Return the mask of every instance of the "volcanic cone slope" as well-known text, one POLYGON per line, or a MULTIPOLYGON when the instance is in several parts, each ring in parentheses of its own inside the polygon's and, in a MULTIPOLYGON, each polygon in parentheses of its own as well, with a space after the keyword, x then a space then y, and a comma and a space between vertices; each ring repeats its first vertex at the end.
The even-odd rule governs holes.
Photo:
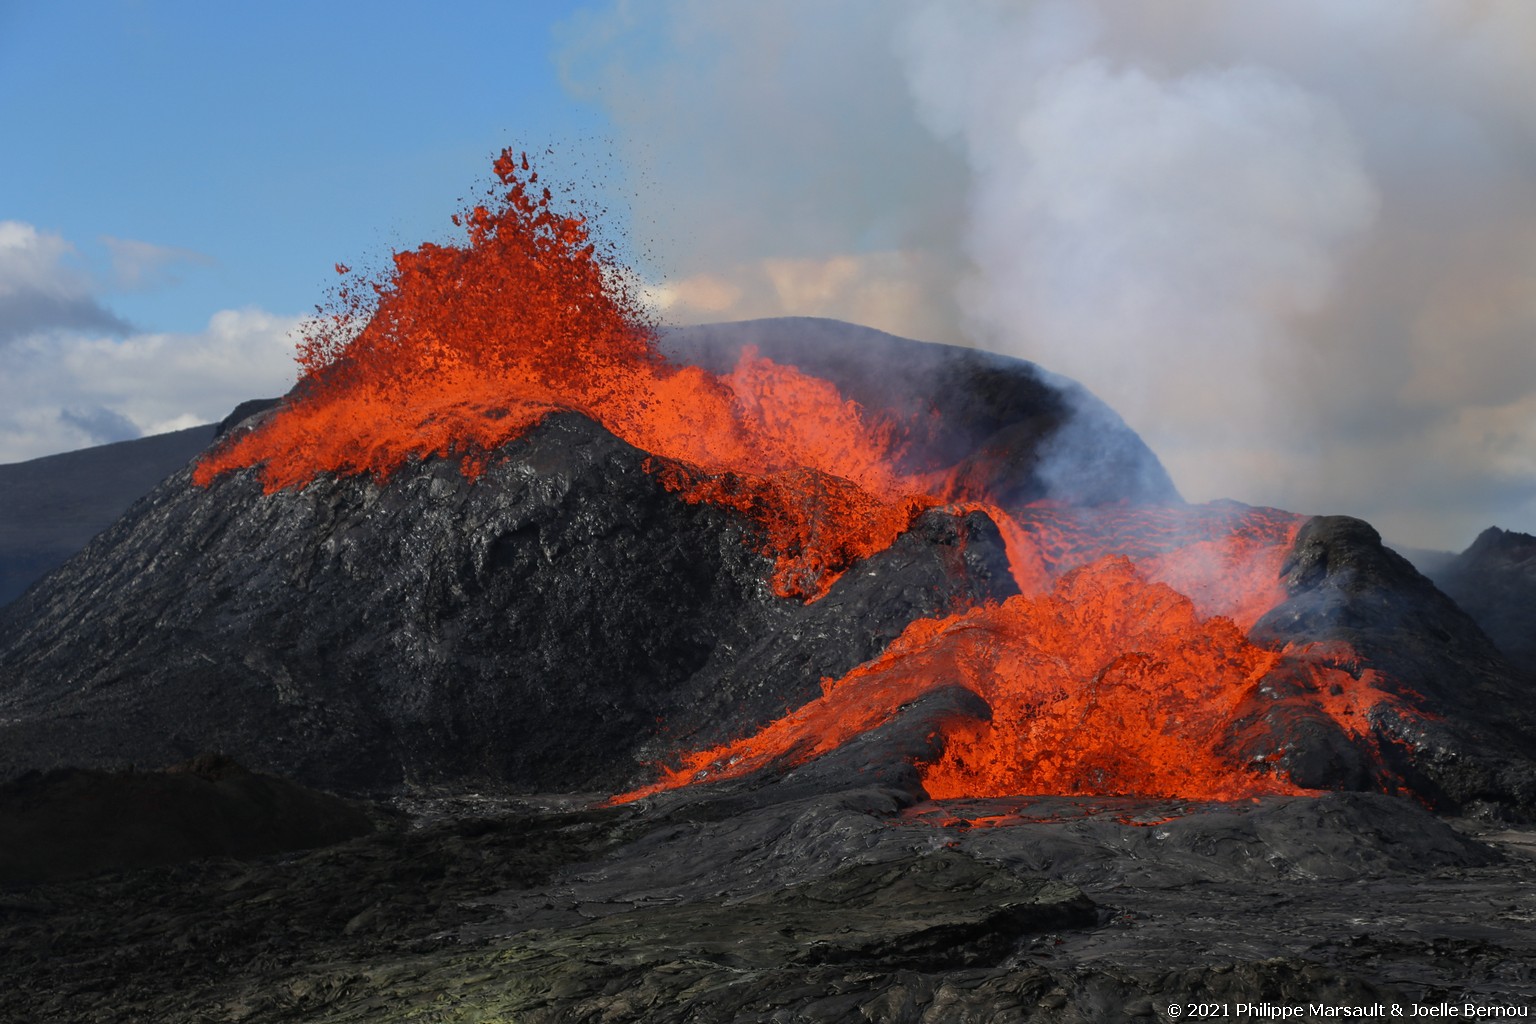
POLYGON ((1427 570, 1434 582, 1472 616, 1520 671, 1536 679, 1536 536, 1490 527, 1482 532, 1468 549, 1427 570))
POLYGON ((165 434, 112 443, 0 466, 0 606, 17 598, 37 579, 68 560, 95 535, 112 524, 136 500, 199 453, 215 435, 212 426, 200 426, 165 434))
MULTIPOLYGON (((1485 802, 1536 813, 1536 717, 1529 699, 1529 686, 1472 619, 1397 553, 1384 546, 1377 531, 1364 521, 1342 516, 1318 516, 1308 521, 1298 534, 1281 573, 1288 597, 1256 623, 1252 636, 1271 647, 1346 644, 1354 653, 1354 673, 1377 672, 1380 687, 1407 696, 1424 714, 1404 715, 1391 703, 1379 704, 1368 713, 1369 728, 1389 740, 1380 746, 1390 766, 1419 797, 1444 809, 1474 809, 1485 802)), ((1346 756, 1337 742, 1305 742, 1296 723, 1287 723, 1293 777, 1310 777, 1309 784, 1331 789, 1347 786, 1346 756)))

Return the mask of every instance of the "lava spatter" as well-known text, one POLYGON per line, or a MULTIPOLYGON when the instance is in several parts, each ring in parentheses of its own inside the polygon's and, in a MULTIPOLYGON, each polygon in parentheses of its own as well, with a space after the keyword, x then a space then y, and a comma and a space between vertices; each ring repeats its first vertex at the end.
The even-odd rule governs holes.
POLYGON ((746 737, 682 756, 651 784, 614 798, 621 803, 682 786, 742 777, 767 768, 801 765, 889 720, 934 688, 958 683, 981 697, 991 709, 991 719, 957 718, 943 724, 943 754, 918 767, 924 788, 933 799, 1040 794, 1224 800, 1313 792, 1292 782, 1273 748, 1259 761, 1241 748, 1256 708, 1324 715, 1374 762, 1380 788, 1398 790, 1401 782, 1385 765, 1369 717, 1383 705, 1407 717, 1426 717, 1338 641, 1270 650, 1246 638, 1257 619, 1286 596, 1277 579, 1303 517, 1227 503, 1173 509, 1072 509, 1042 503, 1008 514, 995 506, 972 505, 1000 518, 1020 596, 945 618, 914 621, 880 656, 836 680, 823 681, 823 695, 746 737))

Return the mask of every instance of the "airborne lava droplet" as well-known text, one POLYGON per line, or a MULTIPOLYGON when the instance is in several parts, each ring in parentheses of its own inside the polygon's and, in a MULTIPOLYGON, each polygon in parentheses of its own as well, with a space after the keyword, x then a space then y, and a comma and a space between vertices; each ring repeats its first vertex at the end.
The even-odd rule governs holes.
POLYGON ((762 548, 777 560, 772 583, 780 596, 816 599, 852 564, 890 545, 921 511, 938 506, 984 511, 1002 529, 1020 596, 942 619, 916 621, 878 658, 825 685, 823 695, 741 740, 684 756, 655 783, 615 800, 809 760, 878 725, 936 686, 960 683, 989 703, 992 721, 956 720, 944 726, 944 753, 919 769, 933 797, 1052 793, 1228 799, 1300 790, 1270 762, 1241 764, 1231 746, 1267 675, 1283 668, 1300 696, 1358 738, 1369 710, 1388 699, 1366 672, 1346 672, 1347 650, 1321 658, 1258 647, 1245 632, 1284 596, 1275 580, 1301 517, 1238 506, 1079 510, 1043 504, 1006 509, 990 494, 968 492, 957 473, 917 475, 901 470, 902 440, 922 427, 883 420, 843 397, 833 384, 747 351, 727 375, 669 363, 658 352, 654 327, 609 248, 595 241, 587 217, 560 210, 525 155, 504 151, 494 164, 498 184, 483 202, 453 218, 465 240, 397 253, 386 279, 370 285, 338 263, 344 284, 298 347, 302 380, 277 413, 255 429, 233 437, 199 463, 193 478, 200 487, 235 469, 255 468, 267 492, 303 486, 322 474, 368 474, 383 482, 408 461, 451 458, 473 479, 501 448, 556 411, 577 411, 650 456, 649 470, 685 500, 733 507, 760 526, 762 548))

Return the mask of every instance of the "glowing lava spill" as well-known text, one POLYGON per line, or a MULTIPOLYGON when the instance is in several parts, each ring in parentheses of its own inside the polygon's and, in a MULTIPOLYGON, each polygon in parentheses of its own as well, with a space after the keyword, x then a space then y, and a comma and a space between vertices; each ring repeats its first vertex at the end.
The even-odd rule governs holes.
POLYGON ((228 471, 254 467, 267 491, 303 486, 322 474, 368 474, 382 482, 408 461, 454 458, 471 479, 483 473, 500 449, 558 410, 582 413, 646 454, 652 474, 685 500, 733 507, 760 526, 763 549, 777 560, 772 583, 780 596, 820 597, 848 566, 886 547, 928 507, 984 511, 1002 530, 1020 596, 946 618, 916 621, 878 658, 825 685, 823 695, 744 739, 684 756, 653 785, 615 799, 807 761, 881 725, 935 687, 959 683, 981 697, 993 710, 990 722, 960 717, 943 725, 943 755, 919 769, 933 797, 1050 793, 1229 799, 1298 789, 1270 763, 1245 763, 1234 749, 1267 679, 1279 672, 1292 681, 1290 697, 1328 714, 1352 737, 1365 735, 1364 715, 1385 699, 1368 672, 1350 674, 1333 659, 1257 647, 1245 632, 1281 598, 1278 569, 1301 520, 1289 514, 1230 505, 1158 509, 1001 508, 991 494, 967 493, 956 475, 915 476, 898 468, 909 425, 885 421, 844 398, 833 384, 745 351, 733 372, 719 375, 665 361, 621 267, 592 240, 586 218, 559 212, 527 160, 508 151, 493 165, 500 184, 488 199, 454 220, 468 234, 462 245, 426 245, 396 255, 388 279, 367 289, 353 280, 300 346, 301 382, 280 409, 255 428, 235 435, 198 465, 193 479, 203 487, 228 471))

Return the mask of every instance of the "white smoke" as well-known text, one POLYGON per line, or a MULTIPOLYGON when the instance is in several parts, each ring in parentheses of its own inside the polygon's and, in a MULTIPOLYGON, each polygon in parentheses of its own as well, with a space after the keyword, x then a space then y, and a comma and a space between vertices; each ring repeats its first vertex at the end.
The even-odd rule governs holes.
POLYGON ((1536 524, 1536 108, 1536 4, 1525 0, 863 0, 727 5, 662 0, 589 13, 570 33, 569 75, 613 114, 626 156, 663 188, 639 222, 667 226, 658 275, 674 311, 701 320, 801 312, 870 320, 895 333, 940 340, 971 339, 1077 378, 1122 413, 1159 454, 1186 495, 1364 516, 1395 540, 1426 546, 1462 547, 1489 522, 1532 532, 1536 524))
POLYGON ((1536 482, 1518 453, 1536 442, 1536 306, 1525 283, 1536 266, 1536 221, 1511 213, 1533 207, 1536 116, 1518 97, 1536 95, 1536 6, 1513 0, 1371 0, 1349 4, 1304 0, 1284 4, 1051 0, 1023 4, 966 1, 914 3, 898 36, 914 100, 926 126, 965 154, 972 176, 964 244, 974 269, 958 287, 980 343, 1038 361, 1087 383, 1143 434, 1189 497, 1229 496, 1311 510, 1365 513, 1399 536, 1448 535, 1449 521, 1536 516, 1536 482))
POLYGON ((898 7, 887 0, 775 0, 771 3, 706 3, 699 0, 654 0, 642 5, 619 0, 604 11, 585 11, 564 26, 559 61, 564 81, 578 96, 602 102, 619 129, 618 148, 625 164, 643 184, 633 198, 633 228, 653 265, 645 267, 669 322, 691 323, 781 315, 838 317, 930 340, 961 341, 952 280, 960 259, 950 227, 958 221, 967 170, 957 154, 935 143, 917 122, 890 40, 898 7))
POLYGON ((1326 303, 1343 262, 1377 214, 1378 197, 1347 123, 1332 103, 1272 69, 1247 64, 1205 67, 1177 74, 1110 62, 1098 49, 1100 34, 1091 6, 1048 2, 1022 10, 989 5, 932 5, 915 15, 907 33, 915 96, 930 128, 963 144, 973 171, 966 245, 976 268, 963 287, 975 332, 986 345, 1031 358, 1089 384, 1149 439, 1184 488, 1204 498, 1234 481, 1209 474, 1215 425, 1223 445, 1246 449, 1281 428, 1289 406, 1277 392, 1273 361, 1293 344, 1294 324, 1326 303))

